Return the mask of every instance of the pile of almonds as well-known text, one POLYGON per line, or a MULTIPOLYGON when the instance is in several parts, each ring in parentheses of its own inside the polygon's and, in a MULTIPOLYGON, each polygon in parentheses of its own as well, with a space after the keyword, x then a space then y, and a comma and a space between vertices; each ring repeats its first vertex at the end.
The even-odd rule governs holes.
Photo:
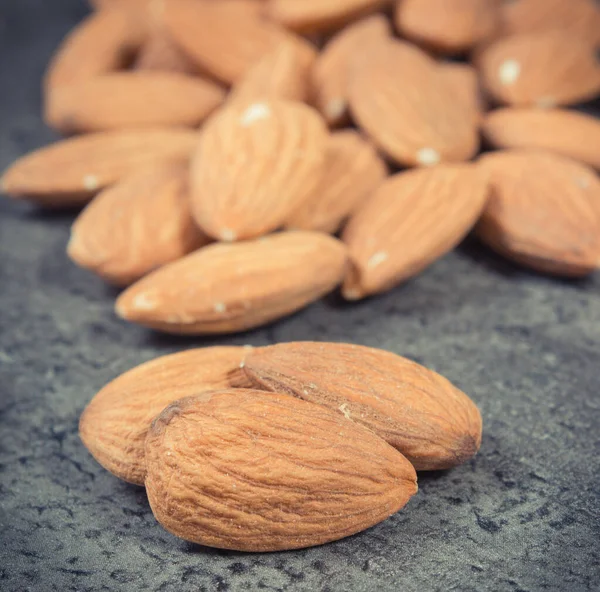
POLYGON ((195 349, 155 359, 129 371, 107 384, 92 400, 80 419, 80 436, 91 453, 108 471, 129 482, 145 486, 154 517, 170 532, 189 541, 218 548, 248 551, 270 551, 301 548, 337 540, 371 527, 401 509, 417 491, 417 470, 449 469, 466 461, 480 449, 482 421, 474 402, 442 376, 394 353, 350 344, 299 342, 262 347, 213 347, 195 349))
POLYGON ((565 108, 600 95, 600 6, 592 0, 124 0, 94 0, 95 11, 67 36, 50 63, 44 82, 44 117, 49 126, 70 137, 21 158, 3 174, 3 192, 48 207, 88 205, 74 223, 67 251, 72 260, 115 285, 127 287, 116 302, 116 313, 129 321, 170 333, 212 334, 247 330, 293 312, 340 286, 345 299, 356 300, 385 291, 418 274, 457 245, 473 229, 482 242, 509 259, 542 272, 575 278, 600 267, 600 146, 600 122, 591 116, 565 108))

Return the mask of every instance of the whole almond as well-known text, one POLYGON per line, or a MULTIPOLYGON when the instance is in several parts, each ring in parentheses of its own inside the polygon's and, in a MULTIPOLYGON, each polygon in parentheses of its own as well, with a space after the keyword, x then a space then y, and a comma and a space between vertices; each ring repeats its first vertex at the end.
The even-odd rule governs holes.
POLYGON ((224 101, 225 94, 222 88, 212 82, 174 72, 137 72, 113 73, 55 89, 46 104, 45 120, 48 125, 63 133, 91 132, 111 129, 136 128, 151 126, 180 126, 195 127, 224 101))
POLYGON ((482 421, 478 409, 468 397, 442 376, 414 362, 390 352, 362 346, 339 343, 297 342, 258 348, 249 352, 244 361, 244 371, 256 387, 275 392, 286 393, 307 401, 328 407, 358 424, 364 425, 397 449, 419 470, 435 470, 449 468, 465 462, 478 451, 481 440, 482 421))
POLYGON ((490 175, 491 195, 477 228, 477 234, 484 242, 499 253, 528 267, 546 273, 570 277, 585 276, 600 267, 600 180, 595 172, 588 167, 565 157, 542 151, 526 150, 491 152, 480 159, 480 166, 490 175))
POLYGON ((184 334, 215 334, 236 332, 259 326, 296 311, 331 291, 339 284, 345 271, 346 253, 341 241, 320 233, 297 231, 280 233, 252 241, 229 244, 223 243, 208 246, 152 273, 130 287, 117 298, 116 311, 124 319, 165 332, 184 334))
POLYGON ((520 34, 500 39, 489 46, 478 55, 477 60, 483 86, 497 101, 511 105, 547 107, 572 104, 590 99, 600 92, 600 62, 597 58, 594 44, 585 39, 574 36, 563 30, 549 30, 540 32, 520 34))
POLYGON ((390 41, 370 45, 355 66, 349 85, 349 93, 351 110, 360 128, 396 163, 407 166, 430 165, 445 162, 469 160, 477 151, 479 143, 475 118, 462 101, 449 101, 447 96, 453 93, 451 85, 439 73, 439 65, 416 47, 402 41, 390 41))
POLYGON ((160 166, 140 170, 98 195, 77 218, 71 229, 71 236, 67 250, 69 257, 80 266, 91 270, 110 283, 121 286, 129 285, 160 266, 176 260, 211 241, 194 223, 190 212, 187 163, 168 163, 160 166))
POLYGON ((386 4, 388 0, 270 0, 267 5, 267 15, 274 20, 292 30, 303 33, 311 33, 329 31, 339 28, 351 21, 362 16, 376 11, 386 4))
POLYGON ((121 9, 101 10, 89 16, 72 30, 63 41, 49 64, 43 85, 48 94, 56 88, 66 84, 71 84, 85 80, 123 68, 132 60, 145 38, 145 28, 139 20, 132 17, 132 13, 121 9))
POLYGON ((480 85, 477 71, 472 65, 459 62, 442 62, 440 66, 439 72, 441 76, 451 88, 454 94, 464 105, 467 110, 473 114, 478 124, 481 122, 483 115, 487 109, 487 105, 480 85))
POLYGON ((113 184, 136 169, 147 166, 156 166, 166 161, 186 159, 197 142, 197 132, 165 128, 159 129, 102 132, 60 141, 24 156, 11 165, 1 179, 2 191, 10 196, 25 198, 45 206, 58 207, 84 204, 101 189, 113 184))
POLYGON ((348 81, 349 73, 355 62, 356 57, 361 54, 369 44, 388 38, 391 33, 389 21, 382 15, 376 14, 348 26, 335 35, 327 44, 316 60, 312 76, 314 103, 330 126, 340 126, 348 121, 348 81))
POLYGON ((521 0, 510 2, 502 2, 500 10, 502 25, 502 31, 505 35, 543 31, 554 29, 559 29, 567 32, 574 37, 582 37, 594 42, 600 41, 600 9, 594 0, 521 0))
POLYGON ((328 136, 324 122, 315 110, 301 103, 273 99, 249 104, 233 104, 218 112, 206 122, 192 160, 191 172, 192 210, 196 221, 206 233, 215 238, 228 241, 256 237, 282 226, 290 215, 311 195, 321 176, 325 162, 328 136))
POLYGON ((185 74, 198 74, 198 69, 194 63, 173 41, 171 37, 166 31, 159 30, 153 32, 141 48, 134 63, 135 70, 151 71, 174 72, 185 74))
POLYGON ((439 52, 453 54, 463 53, 494 34, 499 22, 498 3, 494 0, 402 0, 396 3, 395 22, 397 30, 406 38, 439 52))
POLYGON ((152 421, 166 406, 181 398, 236 386, 249 386, 249 382, 239 367, 246 353, 246 347, 209 347, 181 352, 154 359, 126 372, 106 385, 95 395, 82 414, 79 425, 80 437, 89 451, 102 466, 121 479, 143 486, 146 471, 144 449, 144 442, 152 421))
POLYGON ((418 274, 457 245, 475 224, 484 206, 488 193, 487 177, 474 165, 443 165, 399 173, 385 180, 364 205, 356 211, 345 228, 342 237, 348 248, 351 265, 344 281, 342 292, 345 298, 354 300, 385 291, 418 274))
POLYGON ((323 407, 283 395, 241 389, 218 392, 180 400, 163 411, 149 430, 145 447, 148 471, 145 483, 150 505, 157 520, 170 532, 186 540, 212 547, 245 551, 275 551, 313 546, 340 539, 375 525, 403 507, 417 490, 415 470, 402 455, 368 430, 323 407))
POLYGON ((333 133, 329 140, 325 171, 309 200, 304 203, 287 221, 286 227, 310 230, 315 230, 335 234, 342 224, 370 195, 382 182, 387 175, 387 167, 370 143, 364 140, 359 133, 353 130, 344 130, 333 133))
POLYGON ((236 102, 248 104, 262 100, 275 99, 287 99, 303 102, 307 102, 310 97, 310 73, 317 55, 315 48, 310 44, 300 39, 286 39, 251 67, 234 88, 227 101, 231 103, 236 102))
POLYGON ((496 148, 538 148, 555 152, 600 169, 600 122, 597 117, 563 109, 503 108, 489 113, 483 122, 483 132, 487 141, 496 148))
POLYGON ((249 0, 229 0, 225 2, 188 0, 171 0, 165 3, 164 22, 175 43, 196 63, 226 84, 234 84, 262 57, 277 46, 288 34, 276 25, 260 18, 259 12, 262 8, 262 3, 249 0))

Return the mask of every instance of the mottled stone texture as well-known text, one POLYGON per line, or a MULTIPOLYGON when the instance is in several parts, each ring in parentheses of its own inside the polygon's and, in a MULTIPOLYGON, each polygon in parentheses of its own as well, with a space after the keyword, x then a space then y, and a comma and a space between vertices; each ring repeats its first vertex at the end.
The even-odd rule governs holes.
MULTIPOLYGON (((600 274, 583 282, 564 282, 528 274, 470 243, 436 264, 419 278, 384 296, 350 306, 333 297, 271 327, 234 337, 210 340, 165 338, 117 320, 112 311, 115 292, 68 261, 64 251, 74 213, 43 213, 29 206, 0 199, 0 591, 174 590, 178 592, 260 590, 445 592, 572 591, 597 590, 600 583, 600 388, 600 274), (304 551, 256 555, 211 550, 188 544, 166 533, 152 518, 143 490, 120 482, 95 464, 78 439, 77 422, 82 409, 100 387, 122 371, 158 355, 203 344, 260 344, 301 339, 338 340, 391 349, 440 371, 471 395, 483 411, 485 435, 480 455, 470 463, 453 471, 420 476, 420 491, 406 509, 380 525, 344 541, 304 551)), ((0 167, 52 138, 40 121, 39 83, 47 57, 63 35, 87 10, 80 0, 0 0, 0 167)))

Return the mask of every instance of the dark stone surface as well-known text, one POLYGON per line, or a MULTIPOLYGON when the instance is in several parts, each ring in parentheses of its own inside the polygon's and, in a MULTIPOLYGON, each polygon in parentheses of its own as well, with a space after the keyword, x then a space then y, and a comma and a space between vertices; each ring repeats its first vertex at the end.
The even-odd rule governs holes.
MULTIPOLYGON (((209 340, 161 337, 119 321, 111 312, 115 293, 67 260, 64 250, 74 213, 42 213, 27 205, 1 199, 0 214, 0 591, 174 590, 179 591, 269 590, 522 592, 599 590, 600 583, 600 396, 600 274, 583 282, 561 282, 524 272, 469 243, 443 259, 416 280, 381 297, 355 305, 344 305, 335 296, 271 327, 232 338, 209 340), (216 551, 189 544, 166 533, 153 519, 142 489, 119 482, 96 464, 79 441, 76 425, 82 409, 100 387, 119 373, 147 359, 183 348, 212 343, 259 344, 298 339, 341 340, 385 348, 409 356, 441 372, 471 395, 483 411, 485 433, 481 453, 470 463, 452 471, 420 476, 420 491, 407 508, 380 525, 346 540, 309 550, 257 555, 216 551)), ((40 121, 39 81, 50 50, 87 9, 77 0, 0 0, 0 167, 52 138, 40 121)))

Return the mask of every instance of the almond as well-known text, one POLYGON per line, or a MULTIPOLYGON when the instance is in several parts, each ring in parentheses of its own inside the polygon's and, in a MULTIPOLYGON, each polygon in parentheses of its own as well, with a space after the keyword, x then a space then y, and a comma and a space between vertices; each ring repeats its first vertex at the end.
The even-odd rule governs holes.
POLYGON ((499 21, 498 3, 494 0, 402 0, 396 3, 395 21, 396 27, 403 37, 442 53, 455 54, 463 53, 494 34, 499 21))
POLYGON ((22 197, 46 206, 57 207, 84 204, 100 190, 116 182, 139 167, 158 165, 166 161, 179 160, 188 157, 197 142, 197 132, 164 128, 157 129, 103 132, 61 141, 37 150, 17 160, 4 174, 1 181, 2 191, 14 197, 22 197))
POLYGON ((469 160, 477 151, 479 143, 475 118, 462 101, 448 101, 448 95, 453 93, 451 85, 439 73, 439 65, 416 47, 401 41, 372 44, 366 49, 361 59, 357 62, 350 80, 349 91, 351 110, 360 128, 396 163, 407 166, 430 165, 445 162, 469 160))
POLYGON ((181 398, 235 386, 250 386, 240 367, 247 348, 241 347, 209 347, 181 352, 154 359, 126 372, 106 385, 95 395, 82 414, 79 425, 80 437, 89 451, 102 466, 121 479, 143 486, 146 471, 144 449, 144 442, 152 421, 166 406, 181 398))
POLYGON ((206 233, 215 238, 228 241, 256 237, 282 226, 286 220, 312 193, 321 176, 325 162, 328 135, 324 123, 316 111, 304 104, 274 99, 250 104, 233 104, 215 114, 204 126, 197 149, 192 160, 191 178, 193 214, 197 222, 206 233))
POLYGON ((303 102, 307 102, 310 96, 310 72, 317 55, 314 46, 300 39, 293 39, 285 40, 251 67, 234 88, 228 99, 230 103, 236 102, 250 104, 260 100, 281 98, 303 102))
POLYGON ((121 294, 116 303, 116 312, 123 318, 161 331, 184 334, 208 334, 229 333, 254 328, 296 311, 331 291, 339 284, 345 271, 346 255, 343 245, 334 238, 318 233, 296 231, 277 234, 252 241, 229 244, 225 243, 210 245, 148 275, 121 294))
POLYGON ((132 14, 125 10, 112 9, 100 11, 89 16, 72 30, 63 41, 50 63, 44 81, 44 88, 48 94, 56 88, 66 84, 72 84, 123 68, 130 62, 145 38, 145 27, 138 19, 132 18, 132 14))
POLYGON ((482 421, 478 409, 468 397, 442 376, 414 362, 390 352, 362 346, 339 343, 297 342, 258 348, 247 354, 243 370, 256 387, 275 392, 286 393, 307 401, 328 407, 358 424, 364 425, 397 449, 419 470, 435 470, 449 468, 465 462, 478 451, 481 440, 482 421))
POLYGON ((146 440, 147 475, 145 483, 150 505, 157 520, 170 532, 184 539, 207 546, 244 551, 275 551, 320 545, 361 531, 385 519, 403 507, 417 490, 415 470, 402 455, 368 430, 323 407, 280 394, 269 395, 248 389, 223 391, 180 400, 164 410, 153 423, 146 440))
POLYGON ((483 123, 484 136, 491 145, 497 148, 538 148, 555 152, 600 169, 600 122, 597 117, 563 109, 503 108, 489 113, 483 123))
POLYGON ((190 58, 180 50, 167 33, 163 31, 156 31, 151 34, 140 50, 137 56, 133 67, 138 70, 151 71, 176 72, 184 74, 198 74, 198 69, 190 58))
POLYGON ((343 294, 349 301, 385 291, 416 275, 456 246, 475 224, 484 206, 488 193, 486 177, 476 166, 466 165, 444 165, 400 173, 392 176, 381 185, 363 206, 357 210, 345 228, 342 237, 348 248, 351 266, 344 281, 343 294))
POLYGON ((443 62, 440 66, 439 74, 450 85, 455 95, 464 105, 467 110, 474 115, 477 122, 480 123, 484 114, 487 109, 487 104, 480 87, 477 70, 473 66, 469 64, 457 62, 443 62))
POLYGON ((288 35, 285 31, 274 24, 260 18, 259 12, 262 8, 262 3, 249 0, 229 0, 222 2, 187 0, 171 0, 165 4, 164 22, 174 41, 193 61, 223 82, 230 85, 240 80, 247 71, 262 57, 277 46, 288 35))
POLYGON ((73 225, 67 251, 70 258, 80 266, 91 270, 110 283, 121 286, 129 285, 160 266, 176 260, 210 242, 209 238, 200 231, 194 223, 190 212, 187 163, 168 163, 160 166, 140 170, 98 195, 79 216, 73 225))
POLYGON ((310 230, 316 230, 334 234, 348 217, 364 202, 387 175, 387 168, 370 143, 366 141, 355 130, 343 130, 332 134, 329 141, 325 171, 312 195, 288 220, 286 227, 310 230))
POLYGON ((139 128, 149 126, 197 126, 224 100, 225 94, 222 88, 211 82, 174 72, 136 72, 109 74, 75 84, 58 88, 51 94, 46 106, 45 119, 47 124, 63 133, 89 132, 125 128, 139 128))
POLYGON ((600 180, 592 169, 565 157, 542 151, 526 150, 493 152, 480 158, 480 166, 490 174, 491 195, 477 228, 477 234, 484 242, 499 253, 528 267, 546 273, 570 277, 585 276, 600 267, 600 180))
POLYGON ((592 42, 600 42, 600 10, 597 3, 592 0, 521 0, 510 2, 502 2, 501 9, 502 30, 505 35, 535 32, 556 29, 567 31, 574 37, 589 39, 592 42))
POLYGON ((594 44, 559 29, 539 32, 515 35, 496 41, 481 52, 477 59, 483 86, 497 101, 511 105, 547 107, 572 104, 590 99, 600 92, 600 62, 597 58, 594 44))
POLYGON ((311 33, 334 30, 341 27, 352 20, 376 11, 388 3, 387 0, 270 0, 267 6, 267 13, 269 17, 292 30, 303 33, 311 33))
POLYGON ((350 70, 354 63, 357 56, 361 54, 369 44, 388 38, 391 33, 389 21, 382 15, 377 14, 366 18, 348 26, 334 36, 327 44, 317 59, 313 70, 312 81, 314 89, 314 103, 330 126, 336 126, 344 124, 348 121, 348 79, 350 70))

